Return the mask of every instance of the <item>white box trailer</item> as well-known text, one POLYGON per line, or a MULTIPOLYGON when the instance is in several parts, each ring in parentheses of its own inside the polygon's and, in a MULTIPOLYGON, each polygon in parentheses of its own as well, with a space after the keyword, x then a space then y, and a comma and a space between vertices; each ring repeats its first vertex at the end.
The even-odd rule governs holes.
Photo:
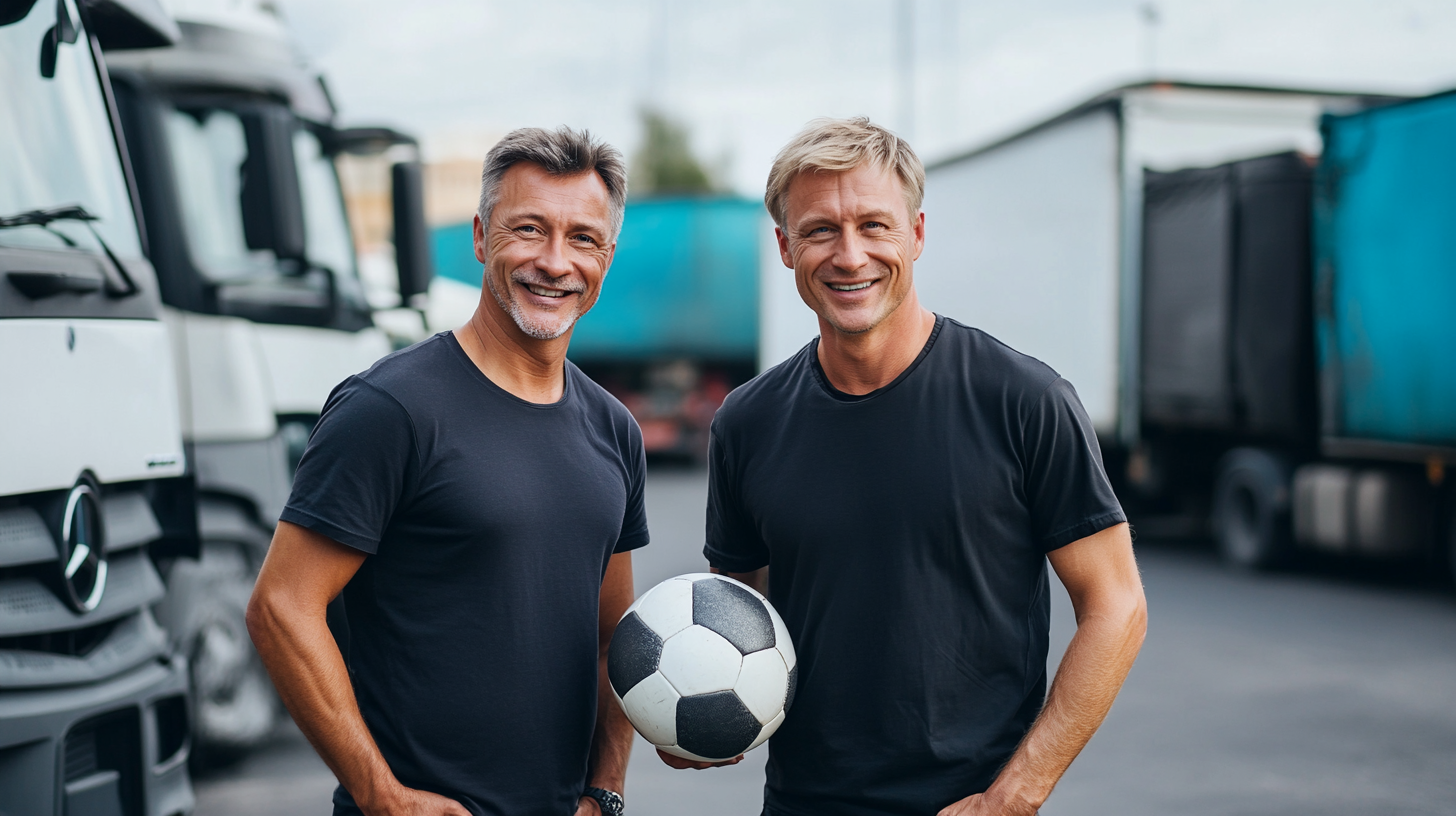
POLYGON ((1140 438, 1139 393, 1142 198, 1145 172, 1205 166, 1292 150, 1316 156, 1321 150, 1320 117, 1324 112, 1352 109, 1364 103, 1359 95, 1278 89, 1155 83, 1114 89, 1021 132, 928 166, 924 209, 927 220, 927 245, 914 270, 917 289, 926 307, 981 329, 1050 365, 1075 385, 1105 446, 1129 447, 1140 438))

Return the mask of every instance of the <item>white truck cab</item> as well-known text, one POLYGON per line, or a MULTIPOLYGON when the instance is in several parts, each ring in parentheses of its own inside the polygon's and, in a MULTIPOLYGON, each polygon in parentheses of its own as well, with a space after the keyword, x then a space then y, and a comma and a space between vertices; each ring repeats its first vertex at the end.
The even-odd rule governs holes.
POLYGON ((151 609, 164 594, 163 574, 176 558, 197 553, 194 490, 183 445, 174 360, 154 270, 148 262, 101 47, 165 46, 178 32, 152 0, 4 0, 0 2, 0 814, 98 813, 167 816, 191 812, 186 657, 176 655, 151 609))
POLYGON ((224 756, 251 748, 270 736, 283 711, 243 626, 246 602, 291 485, 293 471, 331 389, 400 345, 423 336, 424 323, 407 305, 428 286, 429 272, 418 157, 412 139, 385 128, 341 130, 322 78, 299 57, 270 5, 192 2, 175 7, 181 38, 175 47, 109 53, 123 129, 127 136, 170 340, 178 365, 181 428, 197 476, 201 558, 173 569, 158 616, 191 661, 194 693, 193 728, 201 752, 224 756), (375 324, 376 306, 361 279, 335 161, 340 153, 373 151, 403 158, 392 167, 398 283, 394 300, 418 328, 412 336, 391 335, 375 324))

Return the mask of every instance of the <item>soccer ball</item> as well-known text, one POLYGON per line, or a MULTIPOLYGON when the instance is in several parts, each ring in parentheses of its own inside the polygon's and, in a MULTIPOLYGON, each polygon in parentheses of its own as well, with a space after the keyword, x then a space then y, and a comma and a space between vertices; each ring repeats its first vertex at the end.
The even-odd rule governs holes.
POLYGON ((663 751, 691 760, 716 761, 731 759, 763 743, 779 728, 792 702, 797 678, 796 655, 782 620, 766 599, 745 585, 721 575, 689 574, 663 581, 635 601, 620 621, 609 648, 608 674, 615 696, 638 733, 663 751))

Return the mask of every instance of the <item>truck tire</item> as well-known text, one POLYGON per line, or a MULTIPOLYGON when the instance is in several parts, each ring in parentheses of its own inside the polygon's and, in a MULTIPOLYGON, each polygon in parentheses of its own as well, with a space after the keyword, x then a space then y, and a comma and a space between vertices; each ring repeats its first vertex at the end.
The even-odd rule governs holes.
POLYGON ((176 561, 168 578, 168 595, 159 611, 180 650, 189 657, 192 683, 194 757, 201 766, 231 761, 272 736, 281 716, 281 703, 246 631, 245 611, 257 575, 258 565, 245 544, 204 540, 200 559, 176 561))
POLYGON ((1292 549, 1290 522, 1291 492, 1291 467, 1282 456, 1266 450, 1254 448, 1237 448, 1225 455, 1220 463, 1214 491, 1212 520, 1219 553, 1225 562, 1243 569, 1264 570, 1279 566, 1287 561, 1292 549))

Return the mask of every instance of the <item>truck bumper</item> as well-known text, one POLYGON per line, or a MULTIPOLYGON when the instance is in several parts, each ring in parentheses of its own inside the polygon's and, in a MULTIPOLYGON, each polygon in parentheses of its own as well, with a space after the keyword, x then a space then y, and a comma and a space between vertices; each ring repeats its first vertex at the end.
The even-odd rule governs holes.
POLYGON ((193 812, 194 798, 188 775, 187 661, 175 657, 169 661, 155 660, 99 683, 63 688, 0 692, 0 813, 12 816, 71 814, 174 816, 193 812))

